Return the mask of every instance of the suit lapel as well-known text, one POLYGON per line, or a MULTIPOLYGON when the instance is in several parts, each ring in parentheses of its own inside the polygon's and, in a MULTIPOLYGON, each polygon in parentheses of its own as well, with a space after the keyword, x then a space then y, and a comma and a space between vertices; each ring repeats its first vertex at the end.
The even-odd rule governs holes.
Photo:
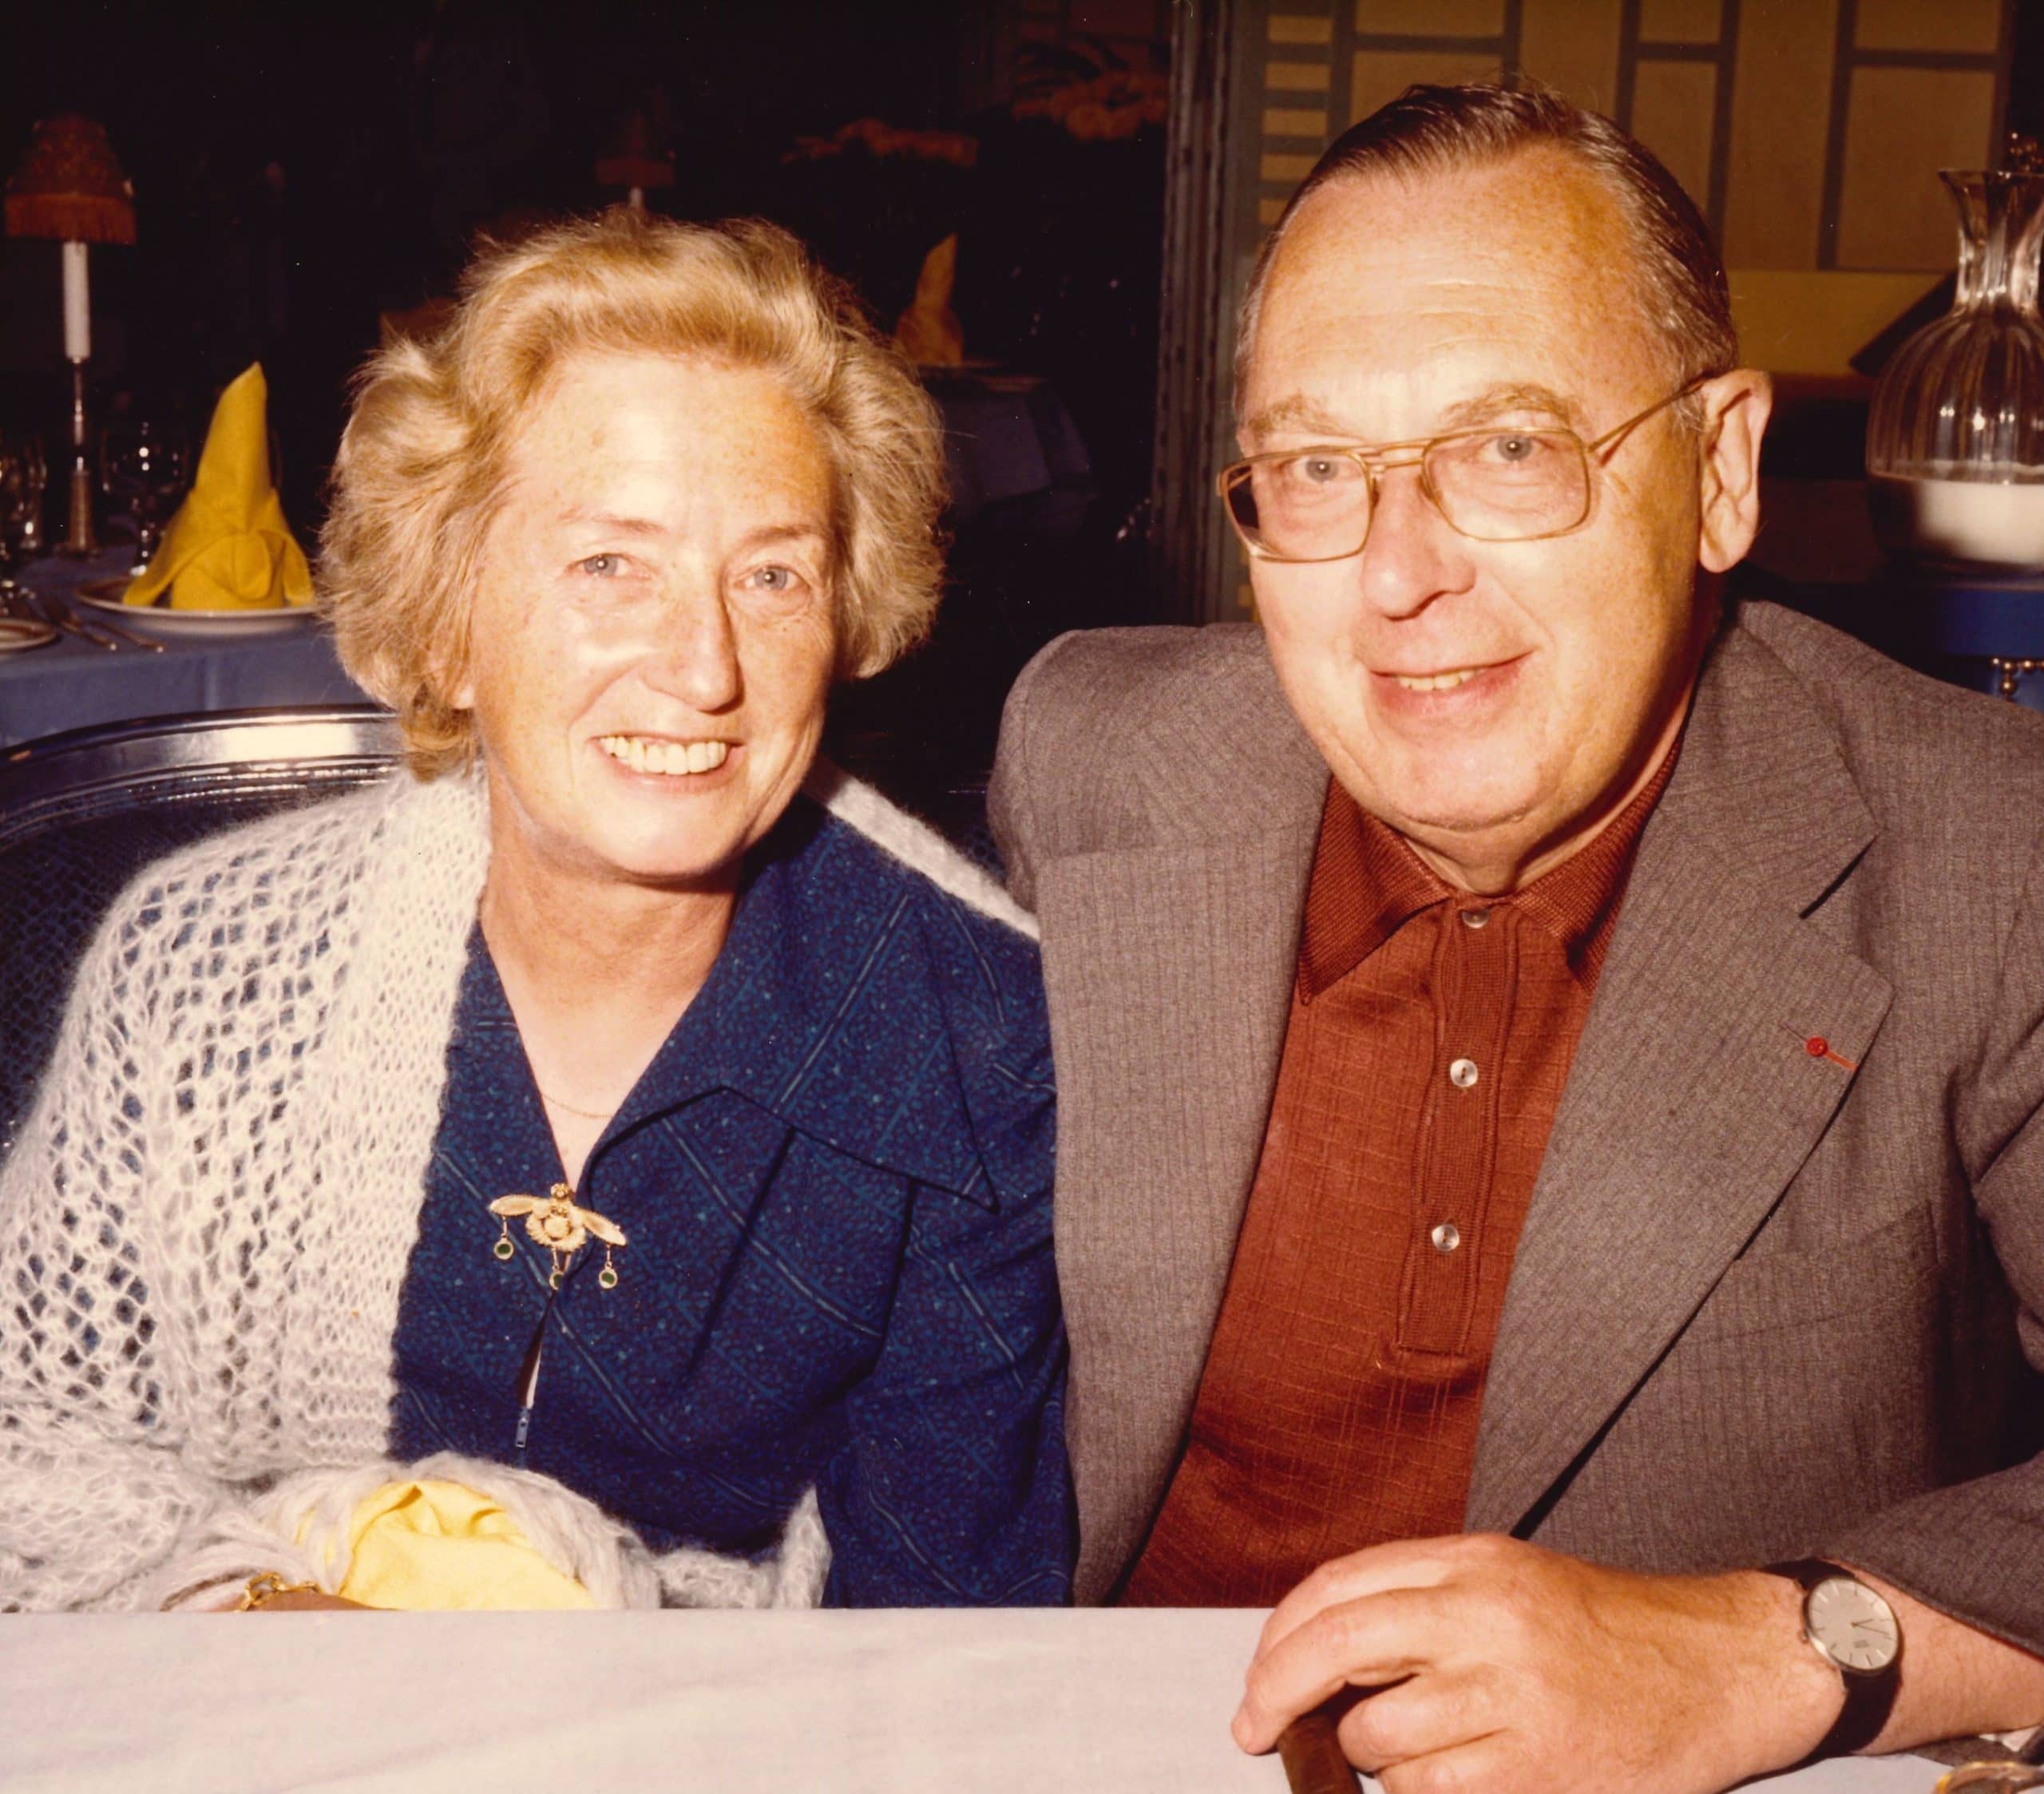
POLYGON ((1886 1012, 1891 992, 1880 976, 1804 918, 1872 841, 1875 826, 1829 730, 1802 688, 1765 647, 1735 628, 1719 644, 1701 686, 1674 776, 1646 833, 1523 1231, 1491 1367, 1466 1521, 1472 1531, 1526 1530, 1550 1491, 1649 1371, 1766 1217, 1836 1111, 1886 1012))
POLYGON ((1134 1551, 1163 1490, 1193 1403, 1263 1135, 1288 1012, 1300 914, 1326 782, 1325 768, 1296 730, 1260 653, 1214 703, 1159 718, 1129 755, 1127 776, 1145 793, 1149 842, 1052 861, 1040 870, 1037 889, 1060 1093, 1058 1245, 1075 1368, 1067 1426, 1084 1523, 1077 1590, 1081 1601, 1100 1598, 1134 1551), (1216 818, 1233 832, 1212 836, 1216 818))

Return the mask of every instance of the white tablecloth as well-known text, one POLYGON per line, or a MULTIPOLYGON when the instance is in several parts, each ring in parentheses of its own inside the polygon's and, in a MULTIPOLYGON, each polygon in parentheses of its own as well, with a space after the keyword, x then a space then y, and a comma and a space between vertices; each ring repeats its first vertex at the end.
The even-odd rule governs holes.
MULTIPOLYGON (((275 1789, 466 1791, 689 1790, 720 1794, 1284 1794, 1278 1760, 1242 1757, 1226 1734, 1261 1615, 1250 1611, 616 1614, 553 1615, 32 1616, 0 1618, 0 1781, 10 1790, 175 1794, 275 1789)), ((1928 1794, 1940 1771, 1921 1760, 1833 1764, 1761 1786, 1802 1794, 1928 1794)))

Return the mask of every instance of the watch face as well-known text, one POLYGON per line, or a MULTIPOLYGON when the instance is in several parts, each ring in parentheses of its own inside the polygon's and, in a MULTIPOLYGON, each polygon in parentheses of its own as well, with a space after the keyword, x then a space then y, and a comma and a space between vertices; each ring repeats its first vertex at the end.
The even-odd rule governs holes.
POLYGON ((1838 1576, 1822 1582, 1808 1594, 1805 1606, 1805 1626, 1812 1641, 1832 1661, 1844 1669, 1868 1673, 1885 1669, 1896 1657, 1899 1643, 1899 1627, 1891 1608, 1879 1594, 1856 1579, 1838 1576))

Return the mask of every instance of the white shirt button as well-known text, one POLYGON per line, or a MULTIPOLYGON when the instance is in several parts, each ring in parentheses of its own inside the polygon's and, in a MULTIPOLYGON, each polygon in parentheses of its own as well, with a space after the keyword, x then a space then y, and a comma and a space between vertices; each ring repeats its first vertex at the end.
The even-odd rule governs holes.
POLYGON ((1490 910, 1486 908, 1472 908, 1459 912, 1461 923, 1466 929, 1480 929, 1485 926, 1490 919, 1490 910))
POLYGON ((1460 1231, 1454 1223, 1444 1222, 1431 1229, 1430 1240, 1436 1251, 1444 1255, 1452 1253, 1457 1249, 1462 1240, 1460 1231))
POLYGON ((1467 1058, 1458 1058, 1452 1062, 1448 1068, 1448 1076, 1452 1083, 1459 1089, 1469 1089, 1479 1081, 1479 1067, 1473 1060, 1467 1058))

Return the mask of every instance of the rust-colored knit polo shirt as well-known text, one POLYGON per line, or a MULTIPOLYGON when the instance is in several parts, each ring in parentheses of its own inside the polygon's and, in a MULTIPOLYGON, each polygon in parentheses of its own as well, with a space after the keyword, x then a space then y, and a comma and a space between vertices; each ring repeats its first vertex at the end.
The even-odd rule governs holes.
POLYGON ((1135 1605, 1270 1605, 1323 1560, 1383 1542, 1460 1531, 1487 1369, 1522 1225, 1643 826, 1674 768, 1672 751, 1650 782, 1587 847, 1511 897, 1486 901, 1454 889, 1332 782, 1311 874, 1289 1021, 1266 1137, 1180 1465, 1123 1598, 1135 1605))

